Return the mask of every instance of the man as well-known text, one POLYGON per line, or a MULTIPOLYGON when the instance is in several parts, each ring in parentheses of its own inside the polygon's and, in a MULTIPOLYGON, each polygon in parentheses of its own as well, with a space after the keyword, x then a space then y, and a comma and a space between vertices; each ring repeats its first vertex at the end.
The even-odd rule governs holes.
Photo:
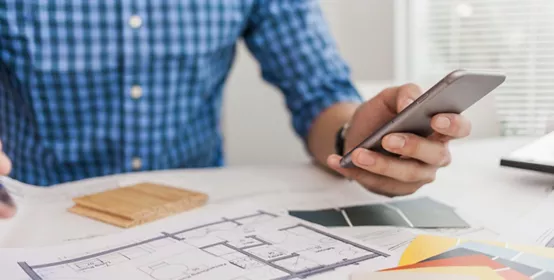
MULTIPOLYGON (((428 139, 406 134, 389 135, 384 140, 384 147, 405 157, 392 158, 361 149, 356 151, 353 158, 357 168, 343 169, 339 166, 340 155, 354 146, 418 97, 422 90, 411 84, 386 89, 367 102, 363 102, 351 82, 348 68, 338 53, 316 0, 204 0, 84 1, 80 0, 48 1, 0 0, 0 135, 4 152, 0 154, 0 173, 24 182, 43 186, 91 177, 132 171, 223 166, 224 162, 219 125, 221 92, 232 62, 236 43, 241 38, 259 62, 264 79, 282 91, 291 114, 293 128, 316 162, 360 183, 370 191, 392 196, 410 194, 434 179, 436 171, 450 162, 447 141, 469 135, 470 123, 459 114, 436 115, 432 124, 437 133, 428 139), (337 137, 345 126, 343 148, 335 149, 337 137)), ((0 208, 0 216, 9 217, 16 211, 6 206, 0 208)))

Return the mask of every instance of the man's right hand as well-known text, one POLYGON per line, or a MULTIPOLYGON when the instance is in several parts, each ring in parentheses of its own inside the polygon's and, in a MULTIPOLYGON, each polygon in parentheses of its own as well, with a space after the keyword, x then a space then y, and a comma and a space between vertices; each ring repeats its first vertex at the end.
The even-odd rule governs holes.
MULTIPOLYGON (((0 219, 10 218, 16 213, 15 205, 13 201, 5 188, 0 184, 0 219)), ((3 151, 2 147, 2 143, 0 140, 0 176, 6 176, 10 173, 11 169, 11 161, 3 151)))

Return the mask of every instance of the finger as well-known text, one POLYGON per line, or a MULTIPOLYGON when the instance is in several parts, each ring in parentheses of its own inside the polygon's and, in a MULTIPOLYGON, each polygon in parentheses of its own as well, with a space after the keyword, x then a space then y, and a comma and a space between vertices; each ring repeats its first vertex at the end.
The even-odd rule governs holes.
POLYGON ((432 166, 426 165, 414 160, 409 160, 390 157, 365 149, 357 149, 353 154, 353 163, 360 168, 373 173, 398 180, 398 181, 410 183, 423 181, 427 182, 428 181, 434 180, 434 176, 435 170, 432 166))
POLYGON ((423 181, 424 182, 429 182, 435 179, 435 168, 433 167, 414 160, 408 160, 395 158, 383 155, 366 149, 361 148, 355 150, 352 155, 353 164, 366 171, 394 179, 402 182, 411 183, 423 181))
POLYGON ((409 158, 415 159, 433 166, 446 166, 450 164, 451 158, 447 143, 438 141, 435 141, 412 134, 404 133, 399 133, 397 134, 391 134, 384 137, 382 143, 383 147, 388 151, 409 158))
POLYGON ((417 191, 426 182, 408 183, 400 182, 391 178, 375 174, 359 168, 342 168, 339 164, 341 157, 336 155, 332 155, 328 159, 329 166, 345 177, 356 181, 365 188, 370 191, 381 195, 390 196, 398 196, 411 194, 417 191))
POLYGON ((6 219, 10 218, 14 216, 16 212, 15 208, 4 205, 0 203, 0 219, 6 219))
POLYGON ((472 128, 471 123, 468 119, 461 115, 457 114, 438 114, 432 118, 431 123, 432 128, 438 133, 448 136, 452 138, 461 138, 469 136, 472 128))
POLYGON ((411 83, 408 83, 398 88, 398 93, 396 103, 396 108, 397 112, 399 112, 403 110, 415 101, 422 93, 421 88, 415 84, 411 83))
POLYGON ((11 172, 12 164, 9 158, 0 150, 0 175, 7 175, 11 172))
POLYGON ((13 201, 5 188, 0 184, 0 218, 9 218, 15 215, 16 209, 15 210, 15 205, 13 201))

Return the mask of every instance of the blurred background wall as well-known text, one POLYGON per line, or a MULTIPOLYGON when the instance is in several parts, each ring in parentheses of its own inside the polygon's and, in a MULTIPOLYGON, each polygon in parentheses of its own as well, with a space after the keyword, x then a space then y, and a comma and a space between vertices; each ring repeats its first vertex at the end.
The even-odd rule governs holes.
MULTIPOLYGON (((229 165, 256 164, 279 164, 307 160, 302 144, 293 132, 290 122, 290 117, 286 109, 280 92, 261 80, 257 63, 241 43, 238 51, 236 63, 232 72, 225 91, 224 102, 223 124, 227 161, 229 165)), ((374 83, 377 88, 390 84, 394 75, 393 20, 393 1, 371 0, 350 0, 346 1, 332 0, 323 0, 321 3, 336 40, 343 55, 352 68, 354 80, 362 86, 371 88, 374 83)))

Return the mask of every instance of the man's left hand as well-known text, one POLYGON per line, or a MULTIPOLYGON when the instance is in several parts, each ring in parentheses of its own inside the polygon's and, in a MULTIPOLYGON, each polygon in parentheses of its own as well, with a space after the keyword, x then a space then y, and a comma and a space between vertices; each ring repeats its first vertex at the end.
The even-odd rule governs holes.
MULTIPOLYGON (((382 142, 383 148, 402 157, 398 158, 392 157, 361 148, 357 149, 353 152, 352 158, 355 168, 342 168, 339 164, 341 157, 337 155, 332 155, 328 158, 327 162, 330 167, 346 177, 355 180, 372 192, 389 196, 396 196, 412 194, 425 185, 435 180, 436 174, 439 168, 449 165, 451 161, 451 156, 448 146, 450 140, 469 136, 471 129, 471 123, 464 117, 457 114, 438 114, 432 118, 431 125, 435 133, 429 137, 425 138, 409 133, 396 133, 385 136, 382 142)), ((345 152, 349 151, 382 125, 389 121, 421 95, 422 91, 419 87, 413 84, 407 84, 402 86, 387 88, 376 96, 359 107, 351 120, 351 125, 345 137, 345 152)))

